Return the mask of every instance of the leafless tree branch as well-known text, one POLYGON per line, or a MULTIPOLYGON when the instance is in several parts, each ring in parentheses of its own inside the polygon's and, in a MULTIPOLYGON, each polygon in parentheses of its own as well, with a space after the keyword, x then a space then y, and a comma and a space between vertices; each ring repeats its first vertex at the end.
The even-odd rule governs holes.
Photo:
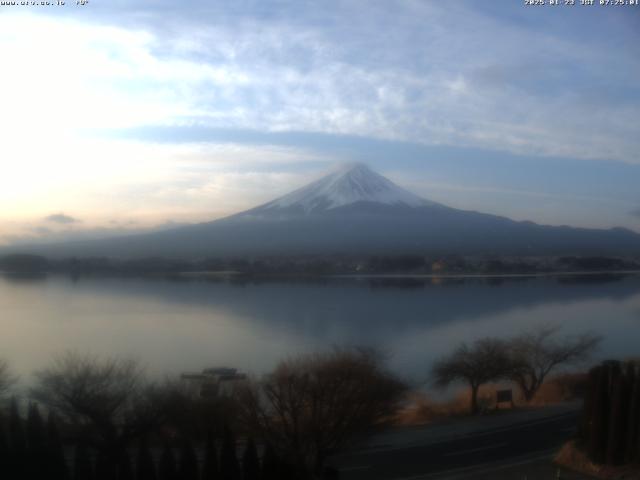
POLYGON ((36 383, 31 392, 32 398, 48 406, 68 421, 83 428, 95 443, 96 447, 105 450, 107 454, 116 455, 118 450, 124 448, 128 441, 147 432, 159 423, 161 415, 158 404, 154 401, 151 388, 145 381, 143 372, 137 361, 125 359, 102 359, 89 355, 69 352, 56 358, 51 366, 36 373, 36 383))
POLYGON ((473 414, 478 413, 477 394, 480 386, 485 383, 507 377, 509 370, 509 352, 507 344, 503 340, 492 338, 482 338, 469 345, 461 343, 453 353, 437 361, 432 368, 432 376, 436 386, 445 387, 457 381, 462 381, 468 383, 471 389, 471 402, 470 409, 473 414))
POLYGON ((318 471, 322 466, 327 455, 343 447, 356 436, 388 419, 395 410, 405 391, 405 385, 384 369, 381 363, 381 357, 372 351, 352 349, 337 349, 329 353, 306 355, 284 361, 263 382, 251 381, 237 392, 241 408, 241 417, 249 428, 270 443, 283 454, 301 471, 318 471))
POLYGON ((511 367, 510 377, 519 387, 527 401, 532 400, 548 375, 553 370, 563 365, 577 364, 586 360, 592 355, 601 341, 601 337, 592 333, 586 333, 572 337, 558 337, 559 328, 552 326, 543 326, 515 337, 509 341, 509 351, 511 367))

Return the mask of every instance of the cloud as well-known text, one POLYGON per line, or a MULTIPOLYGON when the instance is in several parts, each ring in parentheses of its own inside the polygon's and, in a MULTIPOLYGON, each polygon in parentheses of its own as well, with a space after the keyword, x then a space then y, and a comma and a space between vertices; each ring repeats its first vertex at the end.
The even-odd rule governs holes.
POLYGON ((640 218, 640 207, 636 208, 629 212, 630 215, 640 218))
POLYGON ((507 190, 541 195, 566 192, 620 201, 602 216, 589 206, 589 215, 601 223, 613 217, 636 227, 638 221, 627 214, 637 203, 637 185, 640 180, 640 136, 636 119, 640 104, 640 59, 633 48, 640 39, 635 17, 620 9, 528 9, 511 2, 449 2, 383 1, 359 2, 335 0, 331 7, 309 0, 252 0, 237 2, 146 0, 114 0, 83 8, 67 7, 0 15, 0 40, 4 46, 0 126, 5 135, 0 150, 3 175, 0 179, 1 222, 29 219, 36 226, 51 207, 75 213, 83 223, 47 219, 52 230, 88 230, 126 212, 143 229, 168 219, 191 222, 208 220, 247 208, 300 186, 333 160, 368 160, 380 171, 395 169, 418 182, 465 188, 470 194, 461 200, 459 190, 441 200, 464 207, 475 204, 481 196, 497 198, 507 190))
POLYGON ((63 213, 59 213, 57 214, 53 214, 46 217, 45 220, 51 222, 59 224, 71 224, 78 223, 81 221, 78 219, 70 216, 63 213))
POLYGON ((530 22, 518 8, 479 12, 467 2, 453 7, 421 2, 374 2, 364 10, 359 2, 336 2, 332 10, 310 2, 274 2, 272 11, 260 2, 243 2, 241 6, 225 8, 189 2, 190 8, 144 2, 136 6, 101 7, 101 24, 92 26, 82 14, 63 19, 58 17, 0 25, 10 53, 7 82, 21 88, 11 89, 2 105, 17 106, 11 122, 23 117, 31 127, 33 115, 20 114, 25 104, 46 106, 39 110, 65 114, 64 125, 95 127, 133 127, 155 122, 166 126, 187 125, 279 132, 292 130, 415 142, 432 145, 455 145, 520 153, 640 163, 640 142, 635 119, 640 103, 640 91, 633 81, 640 73, 640 65, 631 46, 639 36, 625 28, 619 17, 597 12, 603 27, 594 30, 595 38, 576 35, 595 20, 582 13, 560 14, 563 19, 530 22), (24 88, 25 78, 42 78, 52 59, 65 63, 55 80, 56 95, 15 98, 34 89, 24 88), (35 49, 22 37, 30 33, 54 40, 35 49), (611 51, 610 41, 622 46, 611 51), (34 59, 24 66, 24 58, 34 59))

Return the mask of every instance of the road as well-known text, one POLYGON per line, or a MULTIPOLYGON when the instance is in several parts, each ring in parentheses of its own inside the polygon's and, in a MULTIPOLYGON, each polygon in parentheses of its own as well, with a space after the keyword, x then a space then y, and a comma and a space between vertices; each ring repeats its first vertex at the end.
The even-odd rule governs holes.
POLYGON ((411 480, 443 478, 464 472, 480 471, 503 466, 518 465, 538 459, 546 459, 575 433, 579 413, 574 411, 542 419, 518 423, 508 426, 476 433, 461 438, 422 445, 402 446, 394 448, 382 447, 356 451, 336 457, 332 462, 341 472, 341 479, 350 480, 411 480))

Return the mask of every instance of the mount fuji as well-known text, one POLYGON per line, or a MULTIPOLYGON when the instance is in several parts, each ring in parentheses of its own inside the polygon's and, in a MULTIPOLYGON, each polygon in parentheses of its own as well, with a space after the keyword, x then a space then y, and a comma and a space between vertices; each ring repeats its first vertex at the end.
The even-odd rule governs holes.
POLYGON ((314 214, 326 212, 355 204, 369 204, 383 206, 395 206, 412 208, 439 205, 433 202, 422 198, 396 185, 386 178, 370 170, 366 165, 357 163, 346 165, 332 173, 304 187, 250 211, 255 214, 267 214, 277 212, 283 213, 314 214))
POLYGON ((349 254, 465 254, 540 255, 613 254, 640 254, 640 234, 621 228, 603 230, 539 225, 531 222, 518 222, 504 217, 452 208, 420 197, 400 187, 362 164, 353 164, 344 167, 310 184, 265 204, 219 220, 157 232, 100 240, 33 247, 30 251, 54 257, 71 256, 103 256, 127 258, 157 256, 180 258, 349 254))

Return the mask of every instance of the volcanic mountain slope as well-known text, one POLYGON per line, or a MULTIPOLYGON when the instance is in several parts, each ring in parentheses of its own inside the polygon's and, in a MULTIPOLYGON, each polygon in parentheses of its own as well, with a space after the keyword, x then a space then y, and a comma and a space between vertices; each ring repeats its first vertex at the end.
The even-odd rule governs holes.
POLYGON ((422 198, 401 188, 361 163, 344 167, 296 191, 250 210, 215 221, 153 233, 87 242, 77 242, 31 249, 37 253, 53 256, 96 256, 127 257, 158 256, 190 258, 212 256, 318 255, 329 254, 406 254, 410 253, 547 255, 552 254, 640 254, 640 235, 621 228, 602 230, 544 226, 528 222, 517 222, 503 217, 451 208, 422 198))

